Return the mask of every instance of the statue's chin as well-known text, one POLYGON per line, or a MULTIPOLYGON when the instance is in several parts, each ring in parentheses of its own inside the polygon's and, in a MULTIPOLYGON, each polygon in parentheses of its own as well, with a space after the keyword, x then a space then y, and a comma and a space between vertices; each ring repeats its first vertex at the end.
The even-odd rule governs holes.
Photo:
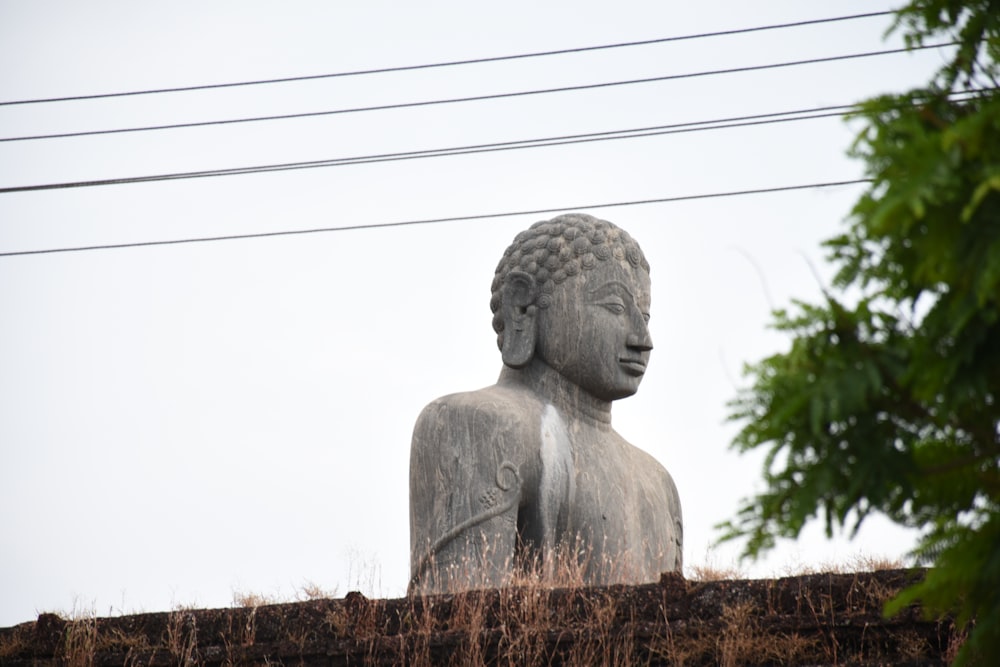
POLYGON ((614 401, 629 397, 637 393, 639 385, 641 381, 641 376, 630 378, 632 382, 625 382, 611 386, 600 387, 595 391, 584 388, 584 391, 603 401, 614 401))
POLYGON ((629 397, 637 393, 637 387, 632 389, 618 391, 603 398, 603 400, 614 401, 629 397))

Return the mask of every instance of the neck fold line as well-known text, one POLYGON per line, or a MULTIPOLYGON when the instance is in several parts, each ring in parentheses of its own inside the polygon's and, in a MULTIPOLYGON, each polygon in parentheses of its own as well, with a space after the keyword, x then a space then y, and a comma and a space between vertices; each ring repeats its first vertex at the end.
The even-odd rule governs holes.
POLYGON ((594 425, 604 430, 611 430, 611 402, 596 398, 568 380, 542 361, 534 359, 525 368, 515 369, 505 366, 501 372, 499 383, 514 383, 524 385, 546 402, 553 405, 568 418, 580 420, 594 425))

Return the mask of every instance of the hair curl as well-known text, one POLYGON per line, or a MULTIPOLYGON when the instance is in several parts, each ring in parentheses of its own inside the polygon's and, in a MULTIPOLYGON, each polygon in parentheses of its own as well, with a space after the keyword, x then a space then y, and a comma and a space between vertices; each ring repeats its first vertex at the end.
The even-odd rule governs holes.
POLYGON ((498 336, 498 345, 502 348, 504 324, 501 311, 503 286, 510 271, 523 271, 533 277, 539 290, 536 305, 540 308, 548 308, 556 285, 596 266, 598 262, 611 259, 624 260, 648 273, 650 268, 638 244, 623 230, 611 223, 586 214, 572 213, 536 223, 516 236, 498 264, 492 284, 491 310, 494 314, 492 324, 498 336))

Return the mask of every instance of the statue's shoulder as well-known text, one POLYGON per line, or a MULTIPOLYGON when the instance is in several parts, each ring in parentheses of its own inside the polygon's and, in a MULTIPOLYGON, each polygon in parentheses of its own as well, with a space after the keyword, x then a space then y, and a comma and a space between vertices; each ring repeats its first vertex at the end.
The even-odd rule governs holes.
POLYGON ((456 393, 437 398, 424 408, 418 421, 445 414, 452 418, 463 419, 495 419, 501 421, 513 420, 519 422, 531 422, 533 416, 540 415, 544 407, 538 396, 519 387, 498 384, 472 391, 456 393))
POLYGON ((633 464, 637 470, 642 470, 645 474, 650 476, 667 488, 669 493, 675 497, 677 496, 677 492, 676 485, 670 473, 656 458, 641 448, 631 445, 633 464))
POLYGON ((520 388, 498 384, 478 390, 447 395, 434 400, 424 408, 416 422, 413 433, 414 446, 437 448, 456 443, 474 443, 478 444, 506 442, 519 448, 531 449, 537 437, 541 416, 544 406, 535 394, 520 388))
POLYGON ((513 390, 508 387, 494 385, 480 390, 452 394, 435 399, 423 409, 414 426, 411 452, 417 461, 430 456, 430 461, 446 455, 464 460, 476 459, 482 452, 502 453, 507 460, 515 461, 528 460, 537 447, 542 407, 539 400, 528 392, 513 390))

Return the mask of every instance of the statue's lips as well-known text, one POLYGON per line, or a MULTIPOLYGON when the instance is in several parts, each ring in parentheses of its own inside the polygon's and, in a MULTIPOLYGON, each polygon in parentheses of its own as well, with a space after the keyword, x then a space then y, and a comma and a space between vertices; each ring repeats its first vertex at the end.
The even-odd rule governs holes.
POLYGON ((646 362, 640 359, 620 358, 619 360, 620 364, 627 373, 638 376, 643 375, 646 370, 646 362))

